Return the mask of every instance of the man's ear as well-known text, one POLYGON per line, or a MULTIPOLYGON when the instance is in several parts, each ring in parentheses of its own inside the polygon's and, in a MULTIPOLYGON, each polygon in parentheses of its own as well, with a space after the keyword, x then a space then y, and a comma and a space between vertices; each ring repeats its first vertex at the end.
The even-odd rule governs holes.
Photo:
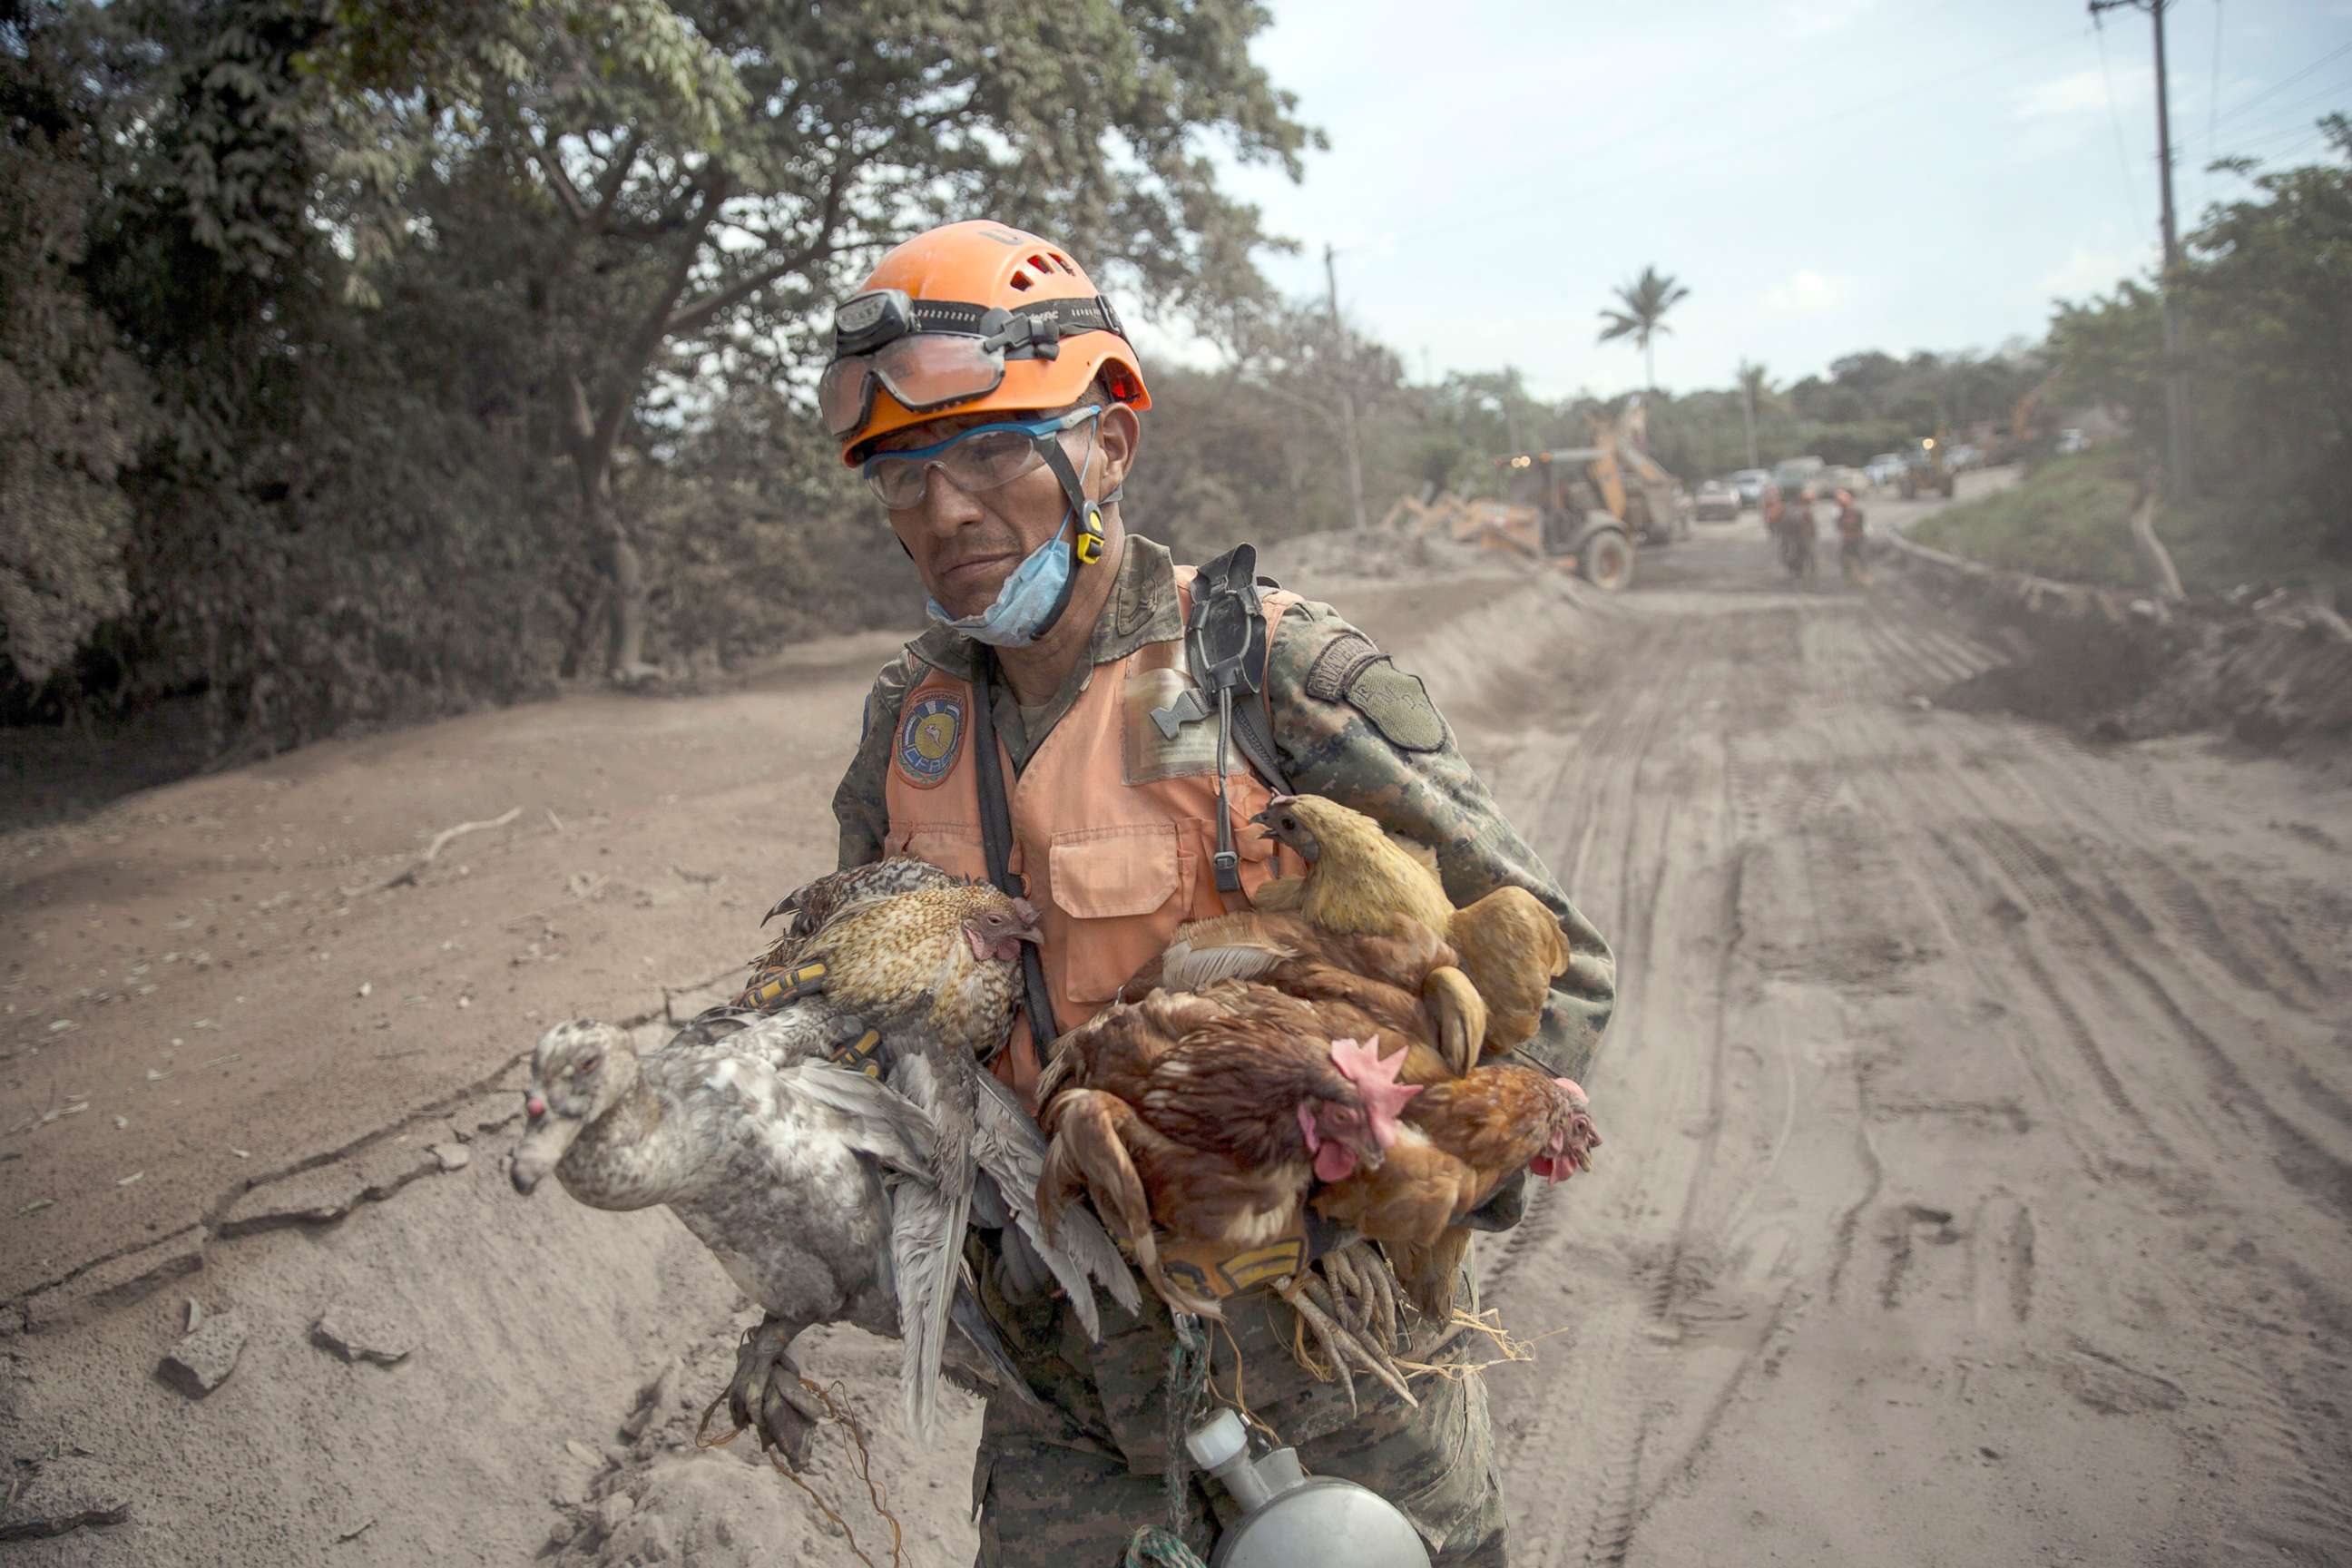
POLYGON ((1103 478, 1103 493, 1107 495, 1121 488, 1133 463, 1140 440, 1140 420, 1131 406, 1119 401, 1109 404, 1097 418, 1100 466, 1103 478))

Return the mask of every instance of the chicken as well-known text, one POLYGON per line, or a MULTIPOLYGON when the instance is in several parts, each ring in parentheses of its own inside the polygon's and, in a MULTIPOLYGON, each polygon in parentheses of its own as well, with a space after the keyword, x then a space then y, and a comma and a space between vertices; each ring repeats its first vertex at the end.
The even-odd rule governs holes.
POLYGON ((1457 1223, 1488 1198, 1501 1180, 1524 1167, 1554 1183, 1591 1167, 1591 1150, 1601 1142, 1584 1092, 1577 1084, 1509 1063, 1480 1067, 1466 1077, 1412 1087, 1401 1116, 1402 1131, 1381 1163, 1320 1187, 1312 1200, 1318 1213, 1391 1248, 1400 1279, 1424 1316, 1443 1317, 1451 1305, 1457 1273, 1471 1233, 1457 1223))
POLYGON ((1009 1036, 1020 987, 1020 943, 1038 940, 1034 909, 986 884, 964 880, 919 860, 896 857, 817 879, 791 894, 769 913, 791 912, 793 919, 783 935, 759 962, 738 1006, 757 1009, 818 990, 886 1035, 924 997, 929 1026, 945 1041, 983 1062, 999 1051, 1009 1036))
POLYGON ((1457 910, 1448 900, 1429 851, 1390 836, 1370 817, 1320 796, 1276 796, 1257 819, 1266 832, 1308 862, 1305 877, 1269 882, 1254 901, 1261 910, 1294 910, 1319 928, 1344 934, 1374 935, 1396 932, 1401 920, 1416 921, 1439 933, 1458 956, 1457 966, 1439 967, 1425 981, 1425 994, 1445 1034, 1446 1054, 1457 1074, 1468 1071, 1480 1057, 1516 1048, 1535 1037, 1552 979, 1567 971, 1571 954, 1556 916, 1527 889, 1506 886, 1457 910))
POLYGON ((1131 1274, 1101 1226, 1088 1215, 1048 1246, 1033 1202, 1044 1166, 1045 1141, 1024 1108, 980 1064, 1001 1049, 1013 1024, 1021 943, 1038 940, 1034 912, 1024 901, 911 859, 895 858, 821 879, 799 889, 778 907, 793 915, 785 933, 761 961, 741 1000, 755 1005, 824 1005, 856 1013, 887 1040, 886 1082, 922 1110, 933 1132, 932 1163, 923 1182, 901 1181, 893 1193, 893 1246, 903 1330, 908 1348, 908 1415, 917 1432, 934 1428, 936 1391, 967 1229, 977 1198, 991 1226, 1007 1231, 1007 1245, 1066 1290, 1089 1336, 1099 1331, 1090 1278, 1131 1309, 1141 1301, 1131 1274))
POLYGON ((1196 992, 1227 979, 1257 982, 1312 1005, 1328 1034, 1404 1044, 1409 1054, 1398 1079, 1408 1084, 1433 1082, 1454 1075, 1443 1054, 1442 1026, 1425 996, 1429 975, 1454 963, 1454 952, 1433 929, 1416 920, 1400 922, 1391 933, 1345 935, 1317 927, 1301 914, 1252 910, 1183 924, 1164 952, 1128 982, 1119 994, 1121 1000, 1138 1000, 1153 991, 1196 992))
POLYGON ((1049 1146, 1038 1201, 1050 1226, 1066 1223, 1078 1212, 1070 1200, 1082 1190, 1134 1255, 1156 1290, 1177 1310, 1220 1317, 1217 1305, 1176 1284, 1161 1268, 1158 1231, 1239 1250, 1290 1235, 1304 1223, 1304 1202, 1314 1180, 1334 1182, 1379 1161, 1397 1135, 1396 1113, 1411 1093, 1369 1047, 1328 1030, 1314 1005, 1259 984, 1224 980, 1191 994, 1158 991, 1135 1004, 1118 1003, 1062 1037, 1038 1087, 1049 1146))
MULTIPOLYGON (((667 1205, 766 1315, 727 1395, 738 1426, 751 1425, 795 1462, 821 1410, 806 1394, 791 1344, 805 1327, 847 1321, 883 1335, 898 1333, 902 1316, 894 1281, 892 1187, 928 1183, 934 1155, 929 1118, 894 1089, 823 1059, 855 1024, 810 1009, 759 1020, 706 1016, 642 1060, 620 1028, 583 1019, 553 1026, 537 1043, 526 1100, 527 1129, 511 1163, 511 1184, 528 1196, 551 1171, 578 1202, 610 1211, 667 1205)), ((1016 1397, 1029 1394, 965 1279, 952 1290, 951 1317, 998 1385, 1016 1397)))

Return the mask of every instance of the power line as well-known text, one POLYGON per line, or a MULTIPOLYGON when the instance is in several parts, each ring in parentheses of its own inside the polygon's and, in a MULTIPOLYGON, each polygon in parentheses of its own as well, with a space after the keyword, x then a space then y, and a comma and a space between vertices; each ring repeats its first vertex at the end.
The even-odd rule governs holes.
POLYGON ((2221 123, 2236 119, 2254 105, 2318 71, 2336 59, 2352 53, 2352 43, 2347 43, 2298 71, 2272 84, 2251 97, 2242 100, 2218 118, 2221 123))
MULTIPOLYGON (((2292 122, 2303 119, 2303 113, 2309 106, 2352 96, 2352 82, 2332 83, 2319 90, 2284 103, 2271 106, 2254 121, 2232 131, 2232 136, 2266 135, 2277 131, 2290 128, 2292 122)), ((2209 133, 2209 139, 2203 144, 2210 148, 2217 141, 2209 133)))
POLYGON ((2135 230, 2141 226, 2142 221, 2137 204, 2136 188, 2137 184, 2119 114, 2107 57, 2104 45, 2104 29, 2094 16, 2093 31, 2100 58, 2105 101, 2123 180, 2123 187, 2135 230))
POLYGON ((2265 132, 2231 142, 2229 152, 2218 156, 2238 156, 2253 150, 2285 141, 2294 141, 2299 144, 2324 138, 2327 132, 2315 127, 2315 121, 2306 121, 2296 124, 2273 127, 2265 132))
MULTIPOLYGON (((2224 0, 2214 0, 2215 24, 2209 81, 2209 121, 2207 145, 2210 145, 2213 140, 2214 125, 2219 108, 2219 77, 2222 53, 2224 0)), ((2200 178, 2200 195, 2210 194, 2210 173, 2200 178)))
POLYGON ((2222 54, 2223 20, 2224 11, 2223 0, 2215 0, 2215 25, 2209 82, 2209 141, 2211 137, 2219 109, 2219 75, 2222 54))

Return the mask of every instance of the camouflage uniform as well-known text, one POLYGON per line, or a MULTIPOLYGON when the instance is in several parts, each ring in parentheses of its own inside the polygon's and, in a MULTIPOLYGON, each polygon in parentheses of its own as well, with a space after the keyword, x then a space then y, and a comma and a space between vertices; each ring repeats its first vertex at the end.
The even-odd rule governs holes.
MULTIPOLYGON (((1581 1077, 1614 1003, 1613 963, 1608 949, 1496 806, 1417 679, 1398 670, 1328 605, 1305 602, 1282 617, 1272 638, 1266 684, 1274 736, 1293 788, 1349 804, 1436 850, 1449 895, 1461 904, 1507 883, 1526 887, 1559 913, 1575 957, 1558 982, 1533 1052, 1553 1070, 1581 1077)), ((1104 1342, 1088 1344, 1064 1302, 1021 1297, 992 1260, 982 1260, 984 1292, 1031 1384, 1052 1407, 1043 1416, 1002 1400, 990 1403, 974 1482, 983 1565, 1091 1568, 1115 1563, 1134 1528, 1166 1518, 1164 1410, 1172 1342, 1169 1315, 1153 1300, 1138 1320, 1104 1302, 1104 1342)), ((1505 1535, 1485 1390, 1479 1378, 1423 1381, 1417 1411, 1360 1377, 1361 1415, 1351 1417, 1342 1391, 1307 1377, 1287 1354, 1288 1309, 1262 1296, 1228 1302, 1230 1333, 1212 1328, 1213 1385, 1231 1400, 1238 1351, 1243 1402, 1299 1451, 1310 1471, 1357 1479, 1403 1509, 1433 1542, 1439 1564, 1487 1567, 1506 1562, 1505 1535)), ((1096 667, 1182 634, 1171 555, 1162 546, 1129 534, 1112 595, 1084 659, 1054 700, 1025 717, 1009 689, 995 690, 991 713, 1017 772, 1085 688, 1096 667)), ((867 700, 862 744, 835 798, 844 868, 879 858, 887 835, 886 784, 901 700, 927 666, 970 679, 974 645, 935 626, 882 670, 867 700)), ((1209 1494, 1195 1479, 1185 1493, 1196 1543, 1206 1536, 1209 1494)), ((1516 1218, 1516 1189, 1496 1208, 1505 1223, 1516 1218)))

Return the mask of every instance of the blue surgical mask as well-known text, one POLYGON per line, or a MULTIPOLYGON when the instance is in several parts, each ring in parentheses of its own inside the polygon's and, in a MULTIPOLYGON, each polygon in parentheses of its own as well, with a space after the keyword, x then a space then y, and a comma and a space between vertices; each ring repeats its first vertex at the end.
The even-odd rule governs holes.
MULTIPOLYGON (((1000 647, 1030 647, 1056 623, 1070 599, 1075 561, 1068 538, 1073 511, 1067 509, 1055 537, 1028 554, 1006 580, 990 608, 977 615, 955 619, 935 598, 927 599, 927 615, 932 622, 982 644, 1000 647)), ((1085 466, 1080 471, 1081 481, 1089 474, 1097 443, 1089 440, 1085 466)))
POLYGON ((1030 553, 1006 580, 992 605, 980 615, 953 618, 935 598, 926 601, 929 620, 981 643, 1001 647, 1029 647, 1054 624, 1066 601, 1074 564, 1067 539, 1069 518, 1066 510, 1062 527, 1052 540, 1030 553))

